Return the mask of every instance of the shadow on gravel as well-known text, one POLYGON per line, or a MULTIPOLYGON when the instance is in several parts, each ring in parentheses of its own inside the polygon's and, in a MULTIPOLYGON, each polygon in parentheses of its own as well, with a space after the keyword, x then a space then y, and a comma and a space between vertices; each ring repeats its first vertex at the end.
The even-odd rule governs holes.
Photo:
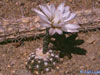
POLYGON ((67 38, 66 37, 65 35, 57 36, 59 35, 57 35, 53 37, 57 39, 54 41, 52 41, 53 45, 54 45, 54 49, 59 50, 60 50, 60 57, 68 56, 71 60, 72 56, 71 54, 85 55, 86 55, 86 52, 88 52, 84 49, 79 47, 78 46, 84 43, 84 40, 76 39, 77 35, 77 33, 75 34, 73 34, 67 38))

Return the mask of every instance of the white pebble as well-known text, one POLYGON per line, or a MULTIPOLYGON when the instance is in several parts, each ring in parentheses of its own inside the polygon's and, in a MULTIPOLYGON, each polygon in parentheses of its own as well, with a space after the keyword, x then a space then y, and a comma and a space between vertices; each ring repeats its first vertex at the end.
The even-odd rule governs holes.
POLYGON ((31 53, 31 55, 34 55, 34 53, 31 53))

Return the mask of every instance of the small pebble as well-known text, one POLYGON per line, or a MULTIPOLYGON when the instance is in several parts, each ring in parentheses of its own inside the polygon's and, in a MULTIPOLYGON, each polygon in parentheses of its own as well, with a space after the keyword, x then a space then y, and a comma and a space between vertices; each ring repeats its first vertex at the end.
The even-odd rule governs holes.
POLYGON ((6 67, 10 68, 12 66, 9 65, 6 67))
POLYGON ((27 56, 27 53, 24 53, 23 56, 27 56))
POLYGON ((61 69, 59 68, 61 67, 56 67, 57 70, 61 69))
POLYGON ((31 62, 33 65, 34 61, 34 60, 32 60, 31 62))
POLYGON ((68 69, 66 72, 65 70, 65 74, 68 74, 69 73, 68 69))
POLYGON ((35 74, 39 75, 39 72, 37 71, 35 71, 35 74))
POLYGON ((4 57, 5 55, 6 54, 1 55, 4 57))
POLYGON ((86 67, 84 66, 80 66, 80 69, 84 69, 86 67))
POLYGON ((14 70, 12 71, 13 75, 16 71, 14 70))
POLYGON ((31 20, 28 18, 23 18, 21 19, 23 23, 27 23, 31 20))
POLYGON ((28 62, 24 62, 24 63, 26 66, 28 62))

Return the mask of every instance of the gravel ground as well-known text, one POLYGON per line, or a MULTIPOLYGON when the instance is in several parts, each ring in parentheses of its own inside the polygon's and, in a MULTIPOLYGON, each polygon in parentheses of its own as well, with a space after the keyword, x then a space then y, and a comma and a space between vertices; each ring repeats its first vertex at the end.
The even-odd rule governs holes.
MULTIPOLYGON (((60 62, 58 63, 56 67, 58 69, 54 69, 50 72, 41 75, 83 75, 86 73, 90 75, 100 75, 100 33, 99 35, 100 31, 99 30, 95 30, 97 31, 93 31, 84 33, 78 33, 77 37, 76 35, 71 36, 69 40, 68 39, 66 44, 65 42, 63 47, 66 48, 67 46, 67 49, 64 54, 64 52, 62 52, 62 58, 60 58, 60 62), (91 74, 88 73, 91 72, 91 74)), ((34 52, 36 48, 41 47, 42 45, 43 38, 38 39, 25 41, 24 42, 21 46, 17 46, 19 45, 19 42, 5 43, 0 43, 0 75, 32 75, 25 67, 27 60, 28 55, 32 52, 34 52)), ((41 0, 42 1, 38 0, 37 1, 33 0, 1 0, 0 3, 0 18, 8 18, 10 19, 15 18, 19 18, 23 16, 27 16, 26 17, 30 16, 34 16, 34 14, 31 10, 31 8, 36 7, 36 5, 48 2, 58 4, 63 1, 61 0, 51 0, 50 2, 46 0, 47 1, 41 0)), ((69 1, 65 3, 72 7, 72 9, 76 10, 80 10, 82 8, 86 9, 90 9, 92 5, 90 4, 92 3, 91 0, 83 0, 85 1, 77 0, 67 0, 69 1)), ((95 3, 96 7, 100 7, 99 5, 100 1, 99 0, 95 0, 95 3)))

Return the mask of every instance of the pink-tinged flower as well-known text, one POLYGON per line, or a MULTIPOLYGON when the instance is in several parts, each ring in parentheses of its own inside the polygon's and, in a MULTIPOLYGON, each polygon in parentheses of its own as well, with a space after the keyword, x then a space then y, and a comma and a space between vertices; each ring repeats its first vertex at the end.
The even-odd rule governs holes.
POLYGON ((53 34, 57 33, 60 34, 58 35, 63 34, 63 30, 65 32, 76 32, 80 31, 78 29, 81 27, 79 25, 73 24, 68 23, 69 21, 73 19, 76 15, 75 13, 70 13, 72 12, 68 9, 70 9, 69 6, 64 6, 64 3, 62 3, 56 8, 54 4, 48 5, 39 5, 40 10, 36 9, 33 9, 33 11, 35 11, 38 15, 40 18, 40 25, 43 27, 50 28, 49 31, 50 36, 51 35, 55 35, 53 34))

